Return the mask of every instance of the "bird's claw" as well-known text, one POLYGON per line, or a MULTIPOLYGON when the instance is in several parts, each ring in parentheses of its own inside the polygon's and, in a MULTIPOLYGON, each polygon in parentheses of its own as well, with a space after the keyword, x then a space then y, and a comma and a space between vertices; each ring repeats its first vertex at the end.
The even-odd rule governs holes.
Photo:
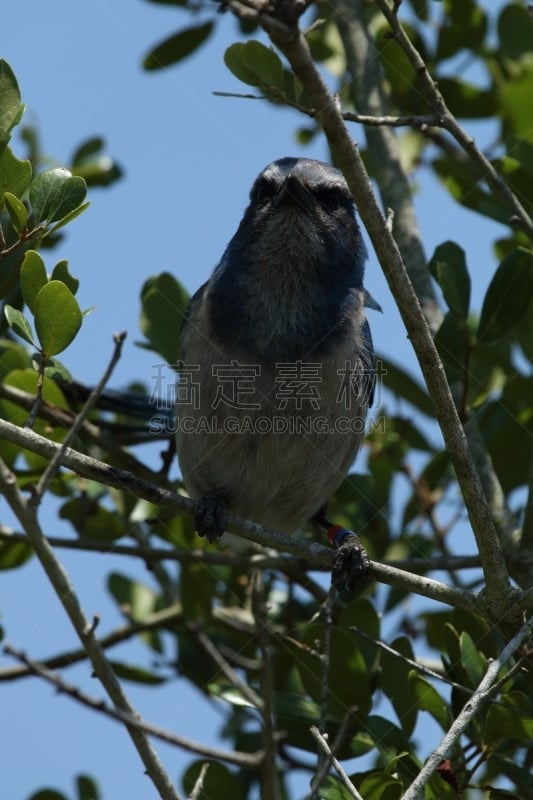
POLYGON ((368 576, 370 561, 367 553, 360 541, 358 536, 352 532, 349 532, 344 535, 335 555, 332 570, 332 585, 339 591, 346 589, 353 591, 356 587, 364 582, 368 576))
POLYGON ((195 529, 200 537, 206 537, 211 544, 223 535, 225 528, 225 503, 223 497, 218 494, 206 494, 199 498, 196 505, 195 518, 195 529))

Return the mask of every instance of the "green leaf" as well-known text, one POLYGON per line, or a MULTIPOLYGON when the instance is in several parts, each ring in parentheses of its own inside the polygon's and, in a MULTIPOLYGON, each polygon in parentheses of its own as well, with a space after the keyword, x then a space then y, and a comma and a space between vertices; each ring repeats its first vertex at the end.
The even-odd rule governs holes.
POLYGON ((531 53, 531 36, 533 25, 525 5, 513 4, 505 4, 498 20, 498 32, 499 40, 498 51, 502 56, 511 61, 518 62, 529 57, 531 53))
POLYGON ((30 202, 35 215, 38 221, 54 222, 60 220, 75 211, 79 211, 78 207, 82 204, 86 195, 86 184, 82 177, 72 175, 70 171, 64 168, 54 168, 43 172, 37 175, 32 182, 30 188, 30 202))
POLYGON ((24 107, 21 103, 21 96, 16 78, 9 64, 4 60, 0 58, 0 143, 8 140, 10 131, 19 121, 24 111, 24 107))
POLYGON ((533 130, 529 108, 530 101, 533 94, 533 64, 528 63, 520 75, 511 81, 507 81, 499 87, 499 94, 501 102, 501 115, 504 121, 506 133, 533 143, 533 130))
POLYGON ((379 366, 379 375, 384 385, 398 397, 404 399, 427 416, 433 417, 435 412, 431 399, 421 384, 419 383, 401 367, 388 359, 381 354, 376 354, 377 362, 379 366))
POLYGON ((8 373, 15 369, 24 369, 30 367, 30 359, 27 349, 20 343, 4 339, 0 340, 0 382, 3 382, 8 373))
POLYGON ((83 213, 88 209, 90 205, 89 200, 68 213, 49 229, 47 233, 54 233, 58 230, 66 225, 79 216, 83 213))
POLYGON ((447 241, 437 247, 428 265, 431 273, 441 288, 446 302, 450 309, 465 319, 468 315, 470 300, 471 284, 463 249, 453 241, 447 241))
POLYGON ((503 258, 489 286, 483 303, 478 330, 478 336, 485 344, 496 341, 507 333, 520 319, 529 305, 533 292, 533 253, 523 248, 519 248, 503 258))
POLYGON ((445 77, 439 77, 438 81, 439 89, 445 98, 447 104, 454 115, 461 118, 470 119, 484 118, 499 113, 499 97, 495 88, 481 89, 459 78, 445 77))
POLYGON ((68 798, 63 794, 52 789, 46 788, 38 791, 31 796, 28 800, 68 800, 68 798))
POLYGON ((66 502, 60 509, 60 518, 69 520, 79 535, 98 541, 111 542, 123 536, 127 533, 124 520, 121 515, 116 512, 106 508, 86 495, 82 495, 66 502))
MULTIPOLYGON (((18 368, 11 371, 4 379, 5 384, 25 392, 34 398, 37 392, 38 374, 33 368, 22 369, 18 368)), ((28 416, 28 409, 10 401, 0 399, 0 417, 7 419, 14 424, 22 426, 26 423, 28 416)), ((44 401, 63 409, 67 409, 68 405, 60 388, 55 383, 45 376, 42 385, 42 396, 44 401)), ((38 418, 35 422, 33 430, 37 433, 57 442, 62 441, 67 430, 60 427, 52 427, 47 421, 38 418)), ((42 471, 49 461, 43 457, 27 451, 23 451, 24 458, 31 469, 37 472, 42 471)))
POLYGON ((30 311, 34 314, 37 295, 44 285, 48 284, 48 279, 44 262, 39 253, 33 250, 29 250, 25 253, 20 270, 20 281, 23 298, 30 311))
POLYGON ((199 26, 187 28, 176 33, 159 44, 144 58, 143 63, 144 69, 151 71, 163 68, 178 62, 187 57, 201 46, 211 34, 214 25, 213 21, 209 21, 199 26))
POLYGON ((209 766, 205 774, 203 788, 201 798, 232 798, 232 800, 244 800, 249 795, 245 790, 245 784, 240 780, 239 775, 231 771, 224 765, 216 761, 211 761, 204 758, 192 763, 185 772, 182 779, 183 790, 186 797, 190 796, 198 779, 203 765, 208 762, 209 766))
POLYGON ((382 772, 375 772, 364 779, 359 788, 361 795, 367 800, 400 800, 403 794, 403 784, 398 780, 382 772))
POLYGON ((533 325, 531 325, 531 321, 533 318, 533 298, 532 298, 525 312, 515 326, 516 337, 525 356, 529 361, 533 363, 533 325))
POLYGON ((100 800, 101 796, 96 782, 89 776, 81 774, 76 777, 76 785, 78 797, 77 800, 100 800))
POLYGON ((477 55, 482 48, 487 30, 487 15, 474 0, 461 0, 461 2, 448 4, 447 9, 448 13, 444 23, 439 26, 436 60, 440 61, 454 55, 465 48, 473 50, 477 55))
POLYGON ((78 175, 84 178, 88 186, 108 186, 118 179, 122 177, 122 169, 112 158, 103 151, 105 143, 103 139, 99 137, 92 137, 81 144, 75 152, 72 159, 72 167, 74 174, 78 175))
POLYGON ((64 283, 54 280, 46 284, 38 293, 35 305, 35 327, 43 352, 48 356, 56 355, 64 350, 74 339, 82 323, 82 315, 78 303, 71 292, 64 283))
MULTIPOLYGON (((330 650, 328 710, 329 715, 339 720, 343 718, 349 708, 357 706, 360 721, 368 714, 372 701, 368 671, 361 653, 352 635, 334 626, 331 632, 330 650)), ((322 681, 322 665, 320 660, 309 653, 301 652, 298 658, 298 670, 303 684, 307 692, 316 703, 320 702, 322 681)), ((324 625, 316 623, 307 627, 303 637, 303 642, 316 651, 318 642, 322 640, 324 633, 324 625)))
POLYGON ((501 743, 503 739, 522 739, 529 744, 533 739, 533 704, 530 696, 518 691, 512 691, 504 694, 504 702, 490 704, 484 723, 484 741, 490 745, 496 745, 501 743))
POLYGON ((439 694, 435 688, 425 679, 417 673, 413 671, 409 675, 409 684, 412 691, 417 699, 419 710, 429 712, 444 731, 448 729, 450 722, 450 716, 447 703, 439 694))
POLYGON ((108 580, 108 588, 114 598, 120 607, 127 609, 128 615, 133 621, 142 622, 145 618, 153 613, 157 606, 158 598, 154 591, 147 585, 131 579, 118 573, 110 573, 108 580))
POLYGON ((153 349, 158 353, 170 364, 177 364, 179 349, 180 332, 184 315, 188 302, 188 294, 178 281, 169 273, 163 273, 147 280, 141 291, 141 301, 142 307, 140 321, 140 327, 153 349))
POLYGON ((181 578, 180 589, 184 614, 187 619, 194 619, 201 623, 206 623, 211 619, 213 602, 217 580, 217 576, 209 565, 199 563, 183 564, 180 572, 181 578))
POLYGON ((248 66, 244 59, 244 53, 245 43, 234 43, 227 48, 224 54, 224 61, 229 70, 242 82, 248 85, 259 86, 261 82, 255 71, 248 66))
POLYGON ((476 687, 483 677, 486 671, 487 663, 486 659, 483 654, 478 651, 471 636, 464 630, 460 635, 460 641, 461 663, 469 677, 471 686, 476 687))
POLYGON ((283 76, 283 68, 282 63, 279 57, 272 48, 268 47, 257 41, 251 40, 244 44, 242 52, 242 58, 245 65, 256 74, 261 85, 280 87, 283 76))
POLYGON ((23 542, 16 542, 2 541, 0 544, 0 570, 7 570, 16 568, 25 564, 33 555, 33 548, 23 542))
POLYGON ((120 680, 127 680, 146 685, 160 685, 166 682, 166 677, 158 675, 142 667, 112 660, 108 661, 112 667, 115 674, 120 680))
POLYGON ((26 226, 28 218, 28 212, 26 207, 22 201, 18 199, 15 195, 9 192, 4 192, 3 198, 5 206, 9 215, 11 223, 16 232, 20 234, 26 226))
POLYGON ((32 173, 32 168, 29 160, 20 160, 16 158, 9 147, 5 147, 0 154, 0 198, 5 192, 9 192, 20 199, 30 184, 32 173))
POLYGON ((16 334, 35 347, 37 346, 34 341, 31 327, 28 321, 20 311, 6 304, 4 308, 4 312, 8 325, 16 334))
MULTIPOLYGON (((68 384, 72 383, 72 376, 68 369, 61 362, 54 358, 47 358, 45 363, 44 374, 56 383, 64 383, 68 384)), ((41 353, 36 353, 33 359, 38 366, 41 359, 41 353)))
MULTIPOLYGON (((399 657, 385 651, 380 654, 381 665, 380 686, 392 703, 405 735, 409 737, 414 732, 418 712, 416 695, 408 680, 412 667, 399 657)), ((390 646, 402 656, 414 661, 414 654, 410 640, 405 635, 395 639, 390 646)))
POLYGON ((68 261, 64 259, 58 262, 53 268, 51 276, 51 280, 55 280, 60 281, 66 285, 73 295, 75 295, 79 287, 80 281, 72 276, 70 274, 68 268, 68 261))
POLYGON ((445 316, 438 331, 435 335, 435 345, 443 364, 449 384, 455 393, 457 387, 462 387, 464 380, 464 372, 470 350, 470 333, 465 321, 450 310, 445 316))

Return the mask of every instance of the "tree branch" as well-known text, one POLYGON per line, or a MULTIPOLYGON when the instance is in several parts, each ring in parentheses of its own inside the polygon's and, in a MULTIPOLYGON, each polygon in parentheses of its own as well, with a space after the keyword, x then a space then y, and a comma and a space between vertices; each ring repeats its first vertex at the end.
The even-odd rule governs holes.
MULTIPOLYGON (((163 800, 180 800, 179 796, 150 742, 144 733, 133 723, 138 717, 136 710, 131 704, 95 636, 94 627, 84 614, 69 578, 43 535, 39 525, 36 513, 19 492, 14 475, 0 458, 0 488, 11 508, 26 532, 29 540, 55 592, 89 657, 95 673, 101 682, 117 709, 126 714, 131 721, 125 726, 146 770, 163 800)), ((26 433, 36 435, 31 431, 26 429, 26 433)))
MULTIPOLYGON (((123 490, 154 504, 171 508, 176 511, 193 515, 195 510, 195 502, 179 494, 166 489, 162 489, 138 477, 132 473, 112 467, 105 463, 84 455, 70 448, 65 449, 61 462, 79 475, 109 486, 123 490)), ((331 569, 333 550, 317 543, 281 533, 228 514, 227 521, 228 527, 234 534, 266 547, 289 553, 305 561, 310 568, 321 568, 331 569)), ((384 583, 475 613, 482 613, 482 608, 472 593, 454 588, 426 577, 421 577, 387 565, 372 562, 369 576, 384 583)), ((51 458, 59 448, 58 444, 29 430, 18 427, 0 418, 0 437, 47 458, 51 458)))
POLYGON ((415 70, 423 90, 432 109, 441 118, 441 126, 450 133, 477 167, 481 178, 500 196, 510 209, 511 215, 508 223, 517 225, 533 240, 533 221, 506 182, 498 173, 491 163, 477 146, 474 139, 464 131, 448 108, 422 57, 407 35, 399 21, 397 14, 398 5, 390 6, 388 0, 374 0, 390 25, 395 39, 402 48, 415 70))
MULTIPOLYGON (((54 547, 97 553, 104 555, 110 554, 127 557, 136 557, 152 561, 175 561, 181 563, 202 563, 235 567, 251 567, 263 570, 275 569, 285 573, 290 578, 304 585, 303 581, 309 582, 308 576, 298 573, 293 560, 283 553, 276 555, 242 552, 230 553, 217 550, 164 548, 160 547, 122 545, 114 541, 112 543, 86 539, 69 539, 62 537, 46 536, 48 543, 54 547)), ((384 562, 384 566, 421 575, 434 571, 438 572, 471 569, 479 569, 481 565, 479 556, 451 556, 435 557, 437 558, 409 558, 384 562)), ((25 534, 16 532, 7 526, 0 524, 0 541, 30 544, 25 534)), ((327 571, 331 566, 310 561, 301 559, 301 566, 316 570, 327 571)), ((325 600, 325 591, 319 586, 308 591, 321 603, 325 600)))
MULTIPOLYGON (((367 115, 366 119, 358 115, 358 121, 364 125, 368 152, 384 208, 394 209, 394 234, 427 322, 433 333, 437 331, 443 319, 427 266, 427 262, 412 200, 412 193, 408 178, 403 169, 397 137, 390 124, 386 126, 368 123, 372 117, 384 119, 383 115, 390 105, 376 48, 368 30, 366 19, 368 4, 360 0, 337 0, 335 7, 335 17, 344 47, 351 76, 350 89, 355 107, 367 115)), ((410 117, 411 125, 418 128, 438 124, 440 118, 436 114, 431 117, 410 117)), ((348 120, 346 112, 343 117, 348 120)))
MULTIPOLYGON (((318 109, 317 118, 327 138, 334 161, 345 175, 361 216, 375 249, 420 363, 436 412, 437 417, 467 508, 481 559, 486 583, 485 600, 489 614, 498 625, 505 620, 509 609, 510 585, 501 547, 494 524, 447 381, 445 373, 419 302, 408 275, 397 245, 387 229, 380 209, 376 201, 369 178, 356 146, 349 135, 337 105, 312 60, 308 45, 301 31, 294 25, 282 30, 277 26, 270 26, 268 20, 256 17, 274 43, 285 56, 310 97, 311 103, 318 109)), ((232 0, 227 4, 238 13, 232 0)))
POLYGON ((227 751, 216 748, 211 748, 200 743, 177 735, 143 720, 137 713, 133 714, 124 709, 118 708, 112 708, 103 701, 89 696, 73 685, 66 682, 56 674, 51 672, 41 664, 29 658, 23 653, 6 644, 4 651, 23 663, 31 670, 33 674, 56 686, 59 691, 66 694, 86 706, 102 714, 125 724, 127 728, 152 736, 160 740, 190 752, 214 759, 226 761, 237 766, 248 768, 258 768, 263 758, 262 753, 250 754, 237 751, 227 751))

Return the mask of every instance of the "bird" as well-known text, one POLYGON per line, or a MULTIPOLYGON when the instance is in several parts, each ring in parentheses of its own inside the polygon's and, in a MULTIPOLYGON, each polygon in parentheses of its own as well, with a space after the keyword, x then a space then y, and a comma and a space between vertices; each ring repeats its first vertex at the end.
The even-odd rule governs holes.
POLYGON ((176 450, 185 488, 196 503, 195 530, 213 544, 224 532, 228 512, 289 534, 297 533, 308 520, 325 532, 335 549, 331 580, 338 590, 355 588, 368 575, 368 555, 356 534, 328 521, 326 503, 348 473, 364 439, 365 422, 374 394, 376 368, 371 334, 364 306, 381 309, 362 284, 367 253, 357 220, 353 198, 341 171, 324 162, 307 158, 283 157, 267 165, 254 181, 242 220, 209 279, 193 295, 186 310, 181 331, 176 408, 176 450))

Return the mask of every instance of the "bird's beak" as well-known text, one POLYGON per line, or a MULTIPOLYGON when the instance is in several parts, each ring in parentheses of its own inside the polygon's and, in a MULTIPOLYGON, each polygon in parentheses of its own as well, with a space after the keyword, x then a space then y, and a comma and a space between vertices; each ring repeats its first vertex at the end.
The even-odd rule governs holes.
POLYGON ((363 290, 364 298, 364 306, 383 313, 383 309, 380 305, 366 289, 363 290))
POLYGON ((273 199, 273 204, 276 208, 285 205, 299 205, 308 208, 311 204, 312 200, 312 196, 300 179, 291 173, 287 177, 278 193, 273 199))

